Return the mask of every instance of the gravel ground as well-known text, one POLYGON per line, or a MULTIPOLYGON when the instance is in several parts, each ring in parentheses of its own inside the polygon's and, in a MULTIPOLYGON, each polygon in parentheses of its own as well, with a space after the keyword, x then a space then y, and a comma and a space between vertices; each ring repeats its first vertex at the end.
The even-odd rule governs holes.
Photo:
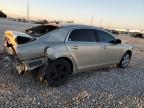
POLYGON ((35 72, 28 73, 24 76, 21 76, 11 70, 14 65, 14 62, 12 61, 5 55, 1 51, 0 56, 0 108, 21 107, 25 107, 30 108, 28 107, 39 108, 43 107, 58 108, 74 108, 72 107, 79 108, 144 108, 144 51, 141 51, 142 48, 138 47, 135 47, 131 63, 129 67, 125 69, 122 69, 115 67, 108 68, 90 72, 85 72, 73 75, 72 75, 67 83, 59 87, 50 87, 43 84, 39 82, 36 78, 35 72))
POLYGON ((142 53, 139 51, 134 51, 133 57, 131 63, 129 67, 125 69, 120 69, 116 67, 108 68, 90 72, 86 72, 73 75, 71 77, 67 83, 59 87, 55 88, 50 87, 43 84, 39 82, 36 78, 35 72, 29 73, 24 76, 21 76, 16 73, 11 71, 13 64, 12 60, 9 60, 7 56, 2 54, 0 56, 0 66, 1 64, 0 71, 0 108, 13 107, 48 107, 52 108, 63 107, 71 108, 69 107, 84 108, 94 108, 96 107, 101 108, 105 107, 106 108, 144 108, 144 52, 142 53))

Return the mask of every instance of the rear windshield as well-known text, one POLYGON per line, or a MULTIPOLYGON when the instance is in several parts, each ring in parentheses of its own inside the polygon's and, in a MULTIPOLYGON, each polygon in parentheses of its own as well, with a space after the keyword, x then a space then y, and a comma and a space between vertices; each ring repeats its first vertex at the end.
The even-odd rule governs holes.
POLYGON ((39 25, 41 26, 37 26, 29 29, 24 32, 27 32, 25 33, 34 37, 39 37, 51 31, 55 30, 59 28, 58 26, 50 25, 39 25))

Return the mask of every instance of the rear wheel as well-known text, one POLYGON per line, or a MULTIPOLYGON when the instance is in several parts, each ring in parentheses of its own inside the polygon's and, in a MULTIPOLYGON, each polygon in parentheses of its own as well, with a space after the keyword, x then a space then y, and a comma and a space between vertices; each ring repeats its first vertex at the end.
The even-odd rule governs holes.
POLYGON ((125 53, 120 62, 118 65, 118 67, 122 68, 126 68, 129 64, 131 58, 131 54, 127 52, 128 53, 125 53))
POLYGON ((72 73, 72 69, 71 64, 67 61, 63 59, 59 59, 55 61, 50 64, 49 65, 47 69, 46 68, 46 73, 44 77, 45 81, 46 79, 48 83, 48 85, 53 86, 58 86, 63 84, 67 81, 69 77, 72 73))

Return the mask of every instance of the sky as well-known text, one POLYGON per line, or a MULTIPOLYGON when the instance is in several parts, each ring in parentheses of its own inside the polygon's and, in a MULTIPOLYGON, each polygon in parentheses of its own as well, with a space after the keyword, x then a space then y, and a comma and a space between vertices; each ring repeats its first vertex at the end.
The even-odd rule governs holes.
POLYGON ((25 17, 26 19, 27 13, 27 1, 29 2, 29 5, 30 19, 38 19, 59 20, 74 20, 75 23, 88 24, 92 23, 91 22, 92 17, 93 15, 93 25, 95 26, 99 26, 109 28, 116 28, 133 29, 137 29, 144 30, 144 0, 6 0, 0 0, 0 9, 6 13, 11 17, 21 17, 19 18, 25 17))

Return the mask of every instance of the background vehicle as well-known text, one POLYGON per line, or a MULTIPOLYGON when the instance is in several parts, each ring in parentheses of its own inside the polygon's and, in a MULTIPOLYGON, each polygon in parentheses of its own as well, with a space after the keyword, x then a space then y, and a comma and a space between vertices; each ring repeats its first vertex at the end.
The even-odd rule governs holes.
POLYGON ((16 56, 18 63, 17 68, 18 72, 22 74, 29 70, 31 70, 39 68, 41 72, 41 78, 46 79, 51 86, 57 86, 63 84, 69 77, 73 73, 92 70, 97 68, 101 68, 106 67, 113 65, 117 65, 122 68, 127 67, 131 58, 132 54, 132 46, 125 44, 121 44, 121 40, 117 39, 114 35, 102 29, 91 26, 83 25, 43 25, 27 30, 26 29, 26 33, 22 33, 14 31, 7 31, 5 34, 4 45, 7 52, 12 55, 16 56))
POLYGON ((131 36, 133 37, 140 38, 144 38, 144 35, 141 33, 132 33, 131 36))

